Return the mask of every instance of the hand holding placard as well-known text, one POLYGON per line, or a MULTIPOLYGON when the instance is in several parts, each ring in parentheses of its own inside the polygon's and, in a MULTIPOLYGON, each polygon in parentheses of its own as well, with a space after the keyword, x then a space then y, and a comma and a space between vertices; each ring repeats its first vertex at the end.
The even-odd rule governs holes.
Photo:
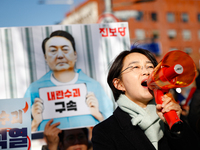
POLYGON ((43 119, 42 117, 43 107, 43 100, 39 98, 35 98, 34 103, 32 107, 32 114, 33 118, 31 126, 31 131, 34 132, 38 129, 37 128, 43 119))
POLYGON ((89 92, 86 97, 86 102, 90 109, 91 114, 98 120, 101 121, 104 119, 102 115, 99 111, 99 105, 98 101, 93 92, 89 92))

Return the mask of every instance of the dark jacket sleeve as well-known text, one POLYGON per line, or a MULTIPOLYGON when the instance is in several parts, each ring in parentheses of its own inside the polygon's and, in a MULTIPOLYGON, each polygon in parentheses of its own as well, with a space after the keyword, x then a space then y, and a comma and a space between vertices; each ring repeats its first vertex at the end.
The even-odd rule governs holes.
POLYGON ((196 134, 187 123, 183 120, 183 128, 181 132, 175 133, 171 132, 168 127, 166 127, 165 134, 165 135, 167 138, 169 146, 171 149, 172 150, 200 150, 200 141, 197 135, 196 134))
POLYGON ((188 116, 188 121, 193 130, 196 132, 200 139, 200 89, 196 89, 195 93, 193 95, 192 100, 191 98, 190 108, 188 116))

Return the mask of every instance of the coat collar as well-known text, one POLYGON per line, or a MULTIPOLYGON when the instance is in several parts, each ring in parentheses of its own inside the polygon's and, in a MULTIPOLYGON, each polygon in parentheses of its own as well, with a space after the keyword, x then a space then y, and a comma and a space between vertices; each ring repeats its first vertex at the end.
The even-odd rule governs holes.
POLYGON ((118 107, 117 107, 113 114, 117 120, 119 125, 122 130, 125 130, 131 127, 131 117, 132 116, 128 115, 129 114, 125 112, 118 107))
POLYGON ((129 114, 123 111, 118 107, 117 107, 113 114, 116 119, 121 130, 120 129, 121 134, 123 134, 128 141, 132 143, 133 147, 135 147, 139 150, 142 149, 140 150, 146 149, 151 150, 155 150, 154 146, 152 144, 141 129, 140 128, 139 126, 133 126, 131 123, 131 119, 132 119, 129 115, 129 114))

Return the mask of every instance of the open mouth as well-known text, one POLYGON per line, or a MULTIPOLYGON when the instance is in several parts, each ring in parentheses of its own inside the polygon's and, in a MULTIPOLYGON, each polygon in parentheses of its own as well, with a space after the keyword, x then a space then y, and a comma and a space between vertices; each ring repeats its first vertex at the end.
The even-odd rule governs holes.
POLYGON ((141 85, 145 87, 147 87, 147 81, 146 80, 142 82, 141 85))

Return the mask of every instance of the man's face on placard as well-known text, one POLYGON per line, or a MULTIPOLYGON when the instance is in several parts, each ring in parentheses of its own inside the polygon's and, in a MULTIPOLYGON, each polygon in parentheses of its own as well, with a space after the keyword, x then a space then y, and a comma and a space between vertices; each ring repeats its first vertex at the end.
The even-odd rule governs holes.
POLYGON ((54 36, 47 41, 45 45, 45 59, 51 70, 55 72, 57 71, 74 70, 75 63, 77 59, 77 57, 76 53, 73 48, 71 42, 67 39, 63 37, 59 36, 54 36))

